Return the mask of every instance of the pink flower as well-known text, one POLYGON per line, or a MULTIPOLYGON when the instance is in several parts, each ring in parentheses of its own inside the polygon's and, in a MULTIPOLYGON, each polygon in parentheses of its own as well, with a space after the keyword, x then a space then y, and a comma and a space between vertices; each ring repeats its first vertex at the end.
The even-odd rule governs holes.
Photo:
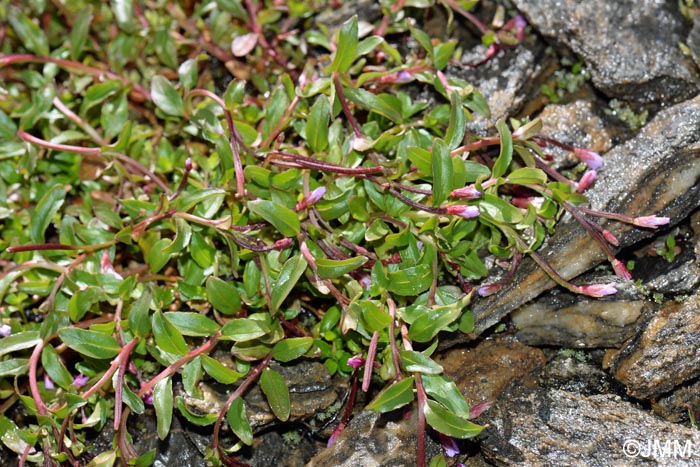
POLYGON ((618 276, 626 280, 631 280, 632 277, 631 274, 624 264, 618 259, 614 258, 612 261, 612 265, 615 272, 618 276))
POLYGON ((460 453, 459 447, 456 441, 453 437, 445 435, 442 433, 438 433, 441 444, 444 450, 447 457, 452 458, 460 453))
POLYGON ((619 246, 619 241, 615 235, 611 232, 607 230, 603 230, 602 233, 604 239, 614 246, 619 246))
POLYGON ((78 374, 74 379, 73 383, 72 383, 74 387, 79 388, 88 383, 89 377, 81 374, 78 374))
POLYGON ((413 75, 409 71, 403 70, 401 70, 397 72, 390 75, 388 76, 391 76, 391 82, 396 83, 406 83, 412 80, 413 79, 413 75))
POLYGON ((353 369, 357 369, 365 364, 365 360, 360 353, 348 359, 347 364, 349 366, 353 368, 353 369))
POLYGON ((536 209, 540 209, 544 202, 544 197, 539 197, 532 196, 528 197, 513 197, 511 201, 513 205, 519 208, 526 209, 528 208, 528 205, 532 204, 536 209))
POLYGON ((317 203, 318 201, 322 199, 326 192, 326 186, 320 186, 314 190, 310 193, 295 206, 295 210, 299 211, 317 203))
POLYGON ((7 324, 3 324, 1 325, 0 326, 0 336, 3 337, 7 337, 11 335, 12 331, 11 327, 7 324))
POLYGON ((476 199, 482 196, 482 193, 477 190, 473 184, 462 188, 456 189, 451 192, 450 196, 455 198, 472 199, 476 199))
POLYGON ((479 211, 478 207, 474 206, 464 205, 454 205, 450 206, 447 206, 446 211, 448 214, 455 215, 468 219, 476 217, 479 215, 479 211))
POLYGON ((278 250, 282 250, 287 248, 293 244, 293 240, 290 238, 285 237, 279 240, 277 240, 273 246, 273 249, 278 250))
POLYGON ((607 284, 596 284, 580 286, 573 286, 573 290, 578 293, 586 295, 597 298, 615 294, 617 290, 614 283, 609 283, 607 284))
POLYGON ((637 226, 655 229, 660 226, 667 225, 670 221, 670 217, 646 216, 641 216, 633 219, 632 223, 637 226))
POLYGON ((499 290, 501 288, 501 284, 495 283, 497 284, 489 284, 481 286, 477 289, 477 294, 480 296, 487 296, 492 294, 499 290))
POLYGON ((590 170, 585 173, 577 184, 577 191, 580 193, 586 190, 595 180, 597 176, 597 172, 594 170, 590 170))
POLYGON ((579 148, 574 148, 573 150, 575 155, 582 161, 586 163, 591 169, 596 170, 603 165, 603 160, 600 155, 593 151, 587 149, 579 148))

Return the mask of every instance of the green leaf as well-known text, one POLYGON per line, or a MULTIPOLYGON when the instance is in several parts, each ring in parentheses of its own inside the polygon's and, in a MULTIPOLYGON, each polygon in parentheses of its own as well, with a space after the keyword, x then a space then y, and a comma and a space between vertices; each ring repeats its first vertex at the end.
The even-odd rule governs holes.
POLYGON ((500 152, 499 156, 494 164, 492 171, 492 176, 495 178, 503 176, 507 171, 512 159, 513 147, 511 133, 507 125, 502 118, 496 124, 499 133, 500 141, 500 152))
POLYGON ((174 69, 178 67, 178 63, 177 50, 169 33, 169 28, 160 28, 155 33, 153 40, 153 45, 154 43, 156 53, 161 62, 168 67, 174 69))
POLYGON ((432 164, 433 186, 433 206, 440 206, 448 197, 452 190, 453 178, 453 166, 451 156, 447 146, 441 139, 434 138, 432 148, 432 164))
POLYGON ((405 296, 412 296, 417 295, 427 290, 432 283, 433 279, 432 269, 430 265, 424 264, 418 264, 418 265, 404 269, 387 273, 388 282, 386 285, 387 290, 398 295, 405 296))
POLYGON ((114 79, 115 80, 110 80, 96 84, 89 87, 86 92, 80 108, 80 114, 84 114, 92 107, 99 105, 111 96, 115 95, 122 87, 121 81, 114 79))
POLYGON ((288 420, 291 408, 290 402, 289 391, 287 384, 282 376, 277 372, 269 368, 265 368, 262 373, 260 379, 261 388, 267 399, 269 405, 275 415, 279 420, 284 421, 288 420))
POLYGON ((420 352, 412 351, 400 351, 400 354, 402 365, 407 372, 419 372, 425 374, 439 374, 443 372, 443 368, 429 357, 420 352))
POLYGON ((126 32, 130 32, 132 28, 133 10, 133 0, 110 0, 110 5, 117 23, 120 28, 126 32))
POLYGON ((81 54, 93 19, 93 15, 91 6, 87 4, 86 8, 80 10, 77 14, 74 20, 69 38, 70 46, 70 58, 75 61, 79 60, 81 54))
POLYGON ((483 427, 475 424, 463 418, 458 416, 446 409, 438 403, 428 399, 424 408, 425 416, 427 423, 436 430, 446 435, 461 439, 470 438, 479 434, 483 429, 483 427))
POLYGON ((226 414, 228 423, 235 434, 245 445, 252 445, 253 439, 253 432, 246 416, 245 402, 241 396, 233 400, 226 414))
POLYGON ((465 112, 462 105, 461 99, 457 91, 453 91, 450 96, 450 119, 445 138, 449 150, 453 150, 460 146, 463 142, 466 130, 466 125, 467 121, 465 112))
POLYGON ((305 126, 306 139, 312 151, 317 152, 322 152, 327 148, 328 144, 329 123, 330 115, 330 107, 328 99, 325 95, 319 95, 316 99, 309 113, 308 119, 305 126))
POLYGON ((371 52, 380 44, 384 42, 384 38, 375 34, 364 39, 358 43, 353 59, 354 61, 363 56, 371 52))
POLYGON ((112 358, 120 352, 121 348, 115 338, 109 335, 99 332, 77 328, 63 328, 58 331, 59 338, 70 348, 88 357, 99 359, 107 359, 112 358))
POLYGON ((178 68, 178 72, 179 78, 180 83, 185 90, 191 90, 196 86, 198 78, 198 59, 188 59, 181 64, 178 68))
POLYGON ((454 304, 444 306, 433 306, 427 312, 416 319, 411 325, 409 329, 409 337, 416 342, 428 342, 437 334, 448 326, 460 316, 462 307, 454 304))
MULTIPOLYGON (((0 138, 9 139, 15 138, 16 136, 17 127, 14 121, 0 108, 0 138)), ((0 156, 0 158, 4 158, 4 156, 0 156)))
MULTIPOLYGON (((420 147, 412 146, 407 148, 407 156, 411 162, 415 165, 418 171, 426 175, 432 175, 432 156, 431 152, 426 149, 420 147)), ((487 175, 491 173, 487 168, 487 175)))
POLYGON ((333 60, 328 70, 331 72, 338 72, 342 73, 347 71, 353 63, 358 45, 358 20, 357 15, 354 15, 342 25, 339 36, 333 60))
POLYGON ((19 376, 23 375, 27 373, 29 369, 29 359, 12 358, 6 360, 0 361, 0 377, 15 376, 19 376))
POLYGON ((428 53, 432 60, 434 56, 434 49, 430 37, 423 31, 417 28, 411 27, 410 32, 414 38, 428 53))
POLYGON ((152 298, 151 291, 147 289, 143 291, 139 297, 131 306, 128 313, 129 329, 137 336, 144 338, 151 330, 151 321, 149 315, 149 310, 152 298))
POLYGON ((334 279, 358 268, 367 262, 368 258, 361 256, 354 257, 343 260, 333 260, 322 258, 316 259, 317 271, 319 277, 323 279, 334 279))
POLYGON ((524 167, 515 170, 507 176, 507 182, 511 184, 522 185, 529 185, 533 184, 544 185, 547 183, 547 175, 542 170, 528 167, 524 167))
POLYGON ((251 211, 264 219, 274 226, 280 233, 286 237, 294 237, 300 233, 300 223, 297 214, 290 209, 277 203, 267 200, 259 199, 247 202, 248 207, 251 211))
POLYGON ((151 93, 153 101, 158 108, 168 115, 175 116, 180 116, 184 115, 184 101, 176 89, 168 79, 161 75, 155 75, 151 81, 151 93))
POLYGON ((263 140, 265 140, 280 123, 289 105, 289 99, 286 91, 283 86, 277 86, 268 100, 267 106, 265 110, 265 117, 262 123, 261 134, 263 140))
POLYGON ((161 311, 156 311, 152 317, 152 325, 153 333, 157 346, 163 351, 178 355, 185 355, 188 351, 188 347, 182 335, 170 322, 166 320, 161 311))
POLYGON ((175 237, 161 250, 161 254, 169 257, 180 252, 189 245, 192 232, 192 229, 187 221, 179 217, 175 219, 176 233, 175 237))
POLYGON ((204 371, 218 382, 224 384, 231 384, 245 375, 241 373, 233 370, 227 367, 220 362, 206 355, 202 355, 201 363, 204 371))
POLYGON ((272 352, 272 356, 276 361, 283 362, 288 362, 294 360, 303 355, 310 349, 313 343, 313 337, 299 337, 297 338, 286 338, 276 343, 273 347, 272 352))
POLYGON ((4 415, 0 414, 0 439, 5 446, 12 451, 18 454, 24 454, 30 446, 24 439, 24 434, 11 419, 8 418, 4 415))
POLYGON ((263 336, 270 332, 271 332, 271 327, 266 321, 248 318, 231 319, 222 327, 222 335, 238 342, 244 342, 253 340, 263 336))
POLYGON ((25 331, 23 332, 15 333, 1 339, 0 340, 0 356, 23 349, 34 347, 42 342, 38 331, 25 331))
POLYGON ((376 301, 368 300, 358 300, 351 303, 349 309, 350 312, 359 315, 363 325, 366 330, 371 333, 378 331, 382 331, 386 330, 391 322, 391 316, 385 311, 378 306, 376 301))
POLYGON ((216 333, 221 327, 214 321, 199 313, 191 312, 166 312, 164 315, 167 320, 181 333, 186 336, 210 336, 216 333))
POLYGON ((30 239, 32 243, 45 243, 44 237, 46 230, 51 223, 54 215, 58 212, 64 201, 66 194, 66 190, 64 184, 56 184, 50 187, 39 201, 34 211, 30 225, 30 239))
POLYGON ((29 18, 21 14, 19 10, 15 8, 10 8, 9 14, 7 18, 11 26, 26 48, 40 56, 48 57, 50 53, 48 41, 44 31, 34 22, 29 18))
POLYGON ((207 279, 206 288, 207 299, 216 310, 226 315, 235 315, 241 308, 241 301, 240 296, 236 287, 216 277, 211 277, 207 279))
POLYGON ((388 94, 384 94, 376 95, 363 89, 347 88, 343 88, 346 98, 369 111, 377 113, 396 123, 402 123, 403 119, 400 109, 400 103, 396 97, 388 94))
POLYGON ((382 390, 366 408, 367 410, 371 410, 382 413, 386 413, 408 404, 414 400, 414 394, 413 390, 414 382, 414 377, 412 376, 386 386, 382 390))
POLYGON ((283 266, 271 292, 271 296, 270 311, 273 313, 277 311, 291 291, 293 290, 307 266, 307 262, 302 255, 297 255, 288 259, 283 266))
POLYGON ((522 222, 523 218, 522 212, 516 207, 497 196, 485 192, 482 197, 477 201, 481 216, 499 223, 507 223, 516 224, 522 222))
POLYGON ((47 345, 42 349, 41 364, 44 369, 52 380, 65 390, 71 387, 74 379, 63 363, 60 357, 52 345, 47 345))
POLYGON ((164 440, 169 433, 172 420, 173 402, 172 379, 169 377, 158 381, 153 388, 153 407, 154 405, 157 421, 157 431, 159 439, 164 440))
POLYGON ((80 321, 94 303, 99 301, 104 295, 102 288, 93 286, 90 286, 83 289, 76 290, 75 292, 69 301, 68 306, 69 317, 73 323, 80 321))
POLYGON ((453 55, 458 41, 452 40, 447 42, 438 44, 434 48, 434 56, 433 65, 437 70, 442 70, 446 67, 453 55))
POLYGON ((422 378, 422 382, 426 393, 431 397, 442 404, 451 411, 460 417, 470 419, 470 407, 454 382, 442 375, 432 374, 434 375, 426 374, 422 378))

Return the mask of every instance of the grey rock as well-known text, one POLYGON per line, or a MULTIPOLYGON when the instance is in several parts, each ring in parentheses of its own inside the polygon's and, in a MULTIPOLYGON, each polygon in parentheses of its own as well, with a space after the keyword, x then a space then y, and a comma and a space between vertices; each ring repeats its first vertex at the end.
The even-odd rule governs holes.
POLYGON ((693 380, 652 401, 652 410, 658 415, 672 422, 682 422, 687 420, 692 416, 697 420, 700 415, 700 380, 693 380))
MULTIPOLYGON (((614 148, 605 155, 605 163, 593 188, 587 191, 593 209, 625 214, 630 216, 657 215, 671 217, 671 226, 679 223, 698 207, 700 195, 700 96, 661 112, 632 139, 614 148)), ((474 335, 478 335, 512 311, 555 286, 554 282, 527 257, 519 268, 515 278, 495 295, 475 302, 472 309, 476 324, 474 335)), ((602 250, 578 224, 570 220, 559 225, 540 253, 564 278, 571 279, 607 259, 602 250)), ((617 236, 621 247, 629 246, 653 235, 654 231, 611 221, 601 221, 602 226, 617 236)))
POLYGON ((478 46, 462 56, 461 60, 462 66, 452 65, 447 67, 445 71, 446 76, 460 78, 472 84, 483 96, 489 106, 491 113, 489 119, 476 114, 474 120, 468 123, 469 129, 478 134, 483 134, 492 129, 499 119, 514 116, 524 104, 529 96, 539 89, 540 80, 545 71, 554 64, 554 58, 544 53, 544 47, 539 43, 532 45, 525 44, 514 49, 508 49, 501 51, 492 59, 477 67, 472 67, 468 65, 481 61, 486 55, 486 49, 482 46, 478 46))
MULTIPOLYGON (((355 416, 332 445, 318 454, 308 463, 306 467, 415 467, 417 457, 416 449, 417 435, 417 411, 413 408, 411 419, 404 419, 402 411, 397 411, 387 414, 381 414, 374 412, 364 411, 355 416)), ((426 458, 429 459, 440 451, 441 447, 429 437, 426 437, 426 458)))
POLYGON ((698 458, 692 449, 684 456, 664 456, 663 452, 653 450, 654 441, 677 443, 682 450, 688 441, 692 448, 700 445, 700 432, 661 420, 614 395, 607 394, 587 396, 558 389, 549 389, 541 387, 518 389, 504 397, 477 421, 489 424, 480 436, 482 453, 488 461, 498 466, 510 466, 545 467, 563 465, 574 467, 600 467, 640 465, 651 466, 698 466, 698 458), (632 457, 634 447, 642 450, 632 457), (652 450, 647 452, 649 444, 652 450))
POLYGON ((620 0, 616 1, 598 0, 585 1, 571 0, 516 0, 516 5, 526 16, 528 20, 540 33, 565 45, 583 58, 590 70, 594 86, 609 96, 644 103, 653 102, 663 104, 678 102, 698 94, 698 72, 692 60, 682 54, 677 44, 686 39, 688 32, 688 27, 674 2, 651 0, 620 0))
POLYGON ((550 294, 520 308, 511 314, 511 318, 516 328, 518 340, 528 345, 551 345, 569 348, 590 348, 619 347, 626 340, 633 335, 636 329, 636 323, 647 304, 633 287, 626 287, 626 293, 620 290, 615 296, 604 299, 591 299, 567 293, 550 294))
POLYGON ((643 330, 626 344, 617 354, 608 359, 607 363, 613 376, 626 386, 628 394, 636 398, 647 399, 663 394, 684 383, 700 376, 700 363, 697 358, 700 351, 700 295, 694 295, 681 303, 667 302, 658 313, 653 316, 643 330))

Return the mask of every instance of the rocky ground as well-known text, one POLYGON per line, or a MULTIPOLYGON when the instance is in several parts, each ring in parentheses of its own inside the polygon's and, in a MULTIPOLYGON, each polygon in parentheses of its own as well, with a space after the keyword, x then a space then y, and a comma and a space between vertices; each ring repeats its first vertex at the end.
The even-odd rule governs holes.
MULTIPOLYGON (((635 262, 634 281, 623 286, 618 294, 600 301, 564 293, 534 264, 524 261, 512 283, 496 295, 473 303, 476 330, 471 336, 443 340, 440 362, 471 404, 489 401, 493 405, 475 420, 487 427, 477 439, 459 443, 461 452, 448 460, 448 465, 483 466, 700 466, 700 432, 693 421, 700 416, 700 212, 700 90, 700 22, 682 16, 676 1, 640 0, 512 0, 532 28, 525 45, 503 51, 479 68, 468 66, 484 56, 486 48, 465 34, 463 60, 446 71, 477 86, 492 106, 492 119, 472 121, 472 132, 488 132, 497 118, 541 115, 546 136, 601 152, 606 162, 589 194, 594 208, 636 216, 651 214, 671 217, 671 225, 662 232, 634 229, 612 222, 605 226, 620 239, 619 258, 635 262), (542 97, 542 84, 562 95, 557 103, 542 97), (684 54, 678 43, 685 44, 690 53, 684 54), (586 73, 571 69, 576 62, 586 73)), ((290 382, 293 403, 291 422, 282 427, 268 425, 264 403, 254 421, 257 447, 241 460, 254 466, 415 466, 416 411, 389 416, 359 411, 332 446, 322 444, 336 424, 349 390, 347 381, 331 381, 320 363, 302 367, 279 369, 290 382)), ((579 283, 616 280, 603 264, 605 255, 577 224, 564 221, 541 253, 562 275, 579 283)), ((184 420, 175 420, 183 426, 159 443, 152 427, 141 426, 137 448, 141 453, 157 445, 159 453, 155 466, 203 465, 209 438, 184 420)), ((442 448, 436 435, 428 438, 428 459, 442 448)), ((444 19, 435 13, 432 34, 444 34, 444 19)), ((214 405, 224 397, 217 387, 206 387, 214 405)), ((565 153, 552 154, 564 169, 571 162, 565 153)), ((361 408, 371 395, 361 395, 356 405, 361 408)), ((246 396, 250 408, 261 394, 246 396)), ((364 8, 367 14, 378 14, 378 8, 364 8)), ((102 438, 110 441, 112 434, 104 432, 102 438)))

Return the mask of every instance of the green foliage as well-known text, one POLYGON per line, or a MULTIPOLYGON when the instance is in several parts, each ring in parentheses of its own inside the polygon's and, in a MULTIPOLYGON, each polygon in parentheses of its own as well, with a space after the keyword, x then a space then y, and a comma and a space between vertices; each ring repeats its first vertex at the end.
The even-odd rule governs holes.
MULTIPOLYGON (((275 416, 282 422, 291 418, 289 390, 282 375, 266 366, 272 360, 289 365, 302 358, 320 359, 337 378, 353 373, 347 359, 374 346, 380 369, 368 383, 386 385, 367 408, 385 413, 407 405, 423 392, 426 421, 439 432, 461 438, 477 435, 465 399, 430 355, 444 332, 472 332, 474 323, 468 309, 476 288, 489 278, 483 257, 491 253, 505 261, 538 248, 561 214, 563 204, 585 201, 572 184, 553 179, 535 162, 543 153, 533 141, 542 123, 499 121, 491 136, 478 138, 466 130, 474 114, 489 115, 485 99, 468 83, 439 73, 459 51, 455 41, 441 42, 386 7, 388 33, 413 37, 420 47, 403 55, 381 36, 363 36, 355 15, 334 31, 315 26, 312 2, 246 2, 226 0, 190 4, 191 13, 165 1, 137 9, 133 1, 115 0, 75 11, 48 3, 40 17, 30 8, 9 7, 3 47, 0 118, 0 259, 10 267, 0 278, 0 315, 9 335, 0 339, 0 398, 9 400, 14 393, 40 426, 20 426, 0 415, 0 441, 17 454, 35 448, 26 461, 41 464, 48 448, 79 465, 87 451, 87 428, 117 422, 114 448, 95 455, 90 465, 112 465, 117 460, 150 466, 156 453, 131 453, 122 404, 139 414, 152 402, 156 412, 158 437, 168 437, 174 406, 191 423, 206 426, 224 419, 243 444, 254 444, 244 400, 235 397, 218 413, 195 413, 177 391, 181 381, 186 395, 198 397, 200 381, 259 383, 275 416), (53 437, 67 416, 76 435, 70 449, 53 437), (439 100, 423 103, 402 86, 406 81, 428 88, 439 100), (513 185, 543 200, 524 208, 515 204, 513 185), (60 388, 39 387, 29 366, 40 367, 60 388), (232 367, 210 356, 215 348, 233 356, 232 367), (80 425, 78 412, 92 414, 80 425)), ((415 8, 429 7, 434 2, 409 2, 415 8)))

